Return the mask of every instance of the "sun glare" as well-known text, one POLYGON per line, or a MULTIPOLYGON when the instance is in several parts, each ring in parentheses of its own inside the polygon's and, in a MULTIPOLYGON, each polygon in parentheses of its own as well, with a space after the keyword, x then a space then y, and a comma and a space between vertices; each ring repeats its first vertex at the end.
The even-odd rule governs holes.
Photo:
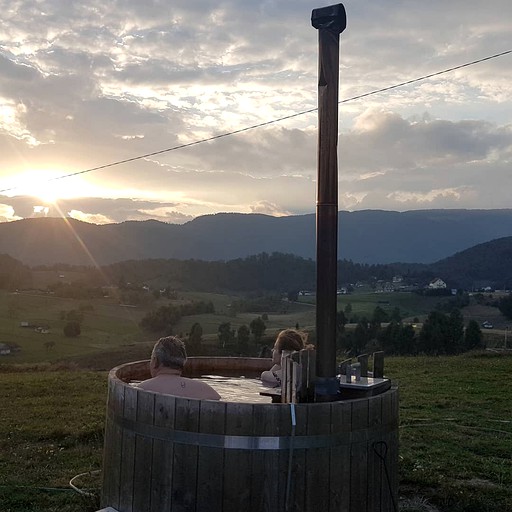
POLYGON ((46 204, 54 203, 60 199, 67 199, 84 195, 84 183, 78 183, 79 178, 56 179, 66 173, 62 172, 43 170, 32 170, 21 173, 17 176, 17 184, 16 189, 17 195, 21 194, 34 197, 40 200, 46 204))

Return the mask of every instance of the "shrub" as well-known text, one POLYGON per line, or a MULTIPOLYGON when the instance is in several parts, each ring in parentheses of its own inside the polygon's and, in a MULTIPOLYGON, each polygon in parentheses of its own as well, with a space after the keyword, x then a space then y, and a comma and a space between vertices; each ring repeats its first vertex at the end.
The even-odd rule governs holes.
POLYGON ((81 334, 81 330, 80 323, 76 321, 70 321, 65 324, 65 325, 63 329, 64 335, 67 337, 76 337, 80 335, 81 334))

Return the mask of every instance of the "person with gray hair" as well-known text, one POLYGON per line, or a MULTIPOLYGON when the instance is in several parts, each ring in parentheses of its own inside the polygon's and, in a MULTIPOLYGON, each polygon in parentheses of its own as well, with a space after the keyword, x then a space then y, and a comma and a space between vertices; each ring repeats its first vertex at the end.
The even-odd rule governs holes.
POLYGON ((142 389, 159 393, 168 394, 186 398, 218 400, 222 397, 209 385, 201 381, 183 377, 182 373, 187 357, 185 346, 182 340, 174 336, 160 338, 155 344, 152 353, 150 363, 150 368, 151 378, 141 382, 136 386, 142 389))

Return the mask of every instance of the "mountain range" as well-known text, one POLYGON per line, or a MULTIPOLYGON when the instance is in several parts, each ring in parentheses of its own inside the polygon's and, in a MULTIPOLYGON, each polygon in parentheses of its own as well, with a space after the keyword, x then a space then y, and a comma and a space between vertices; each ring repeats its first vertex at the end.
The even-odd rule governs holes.
MULTIPOLYGON (((183 225, 169 224, 153 220, 143 221, 129 221, 117 224, 95 225, 68 218, 33 218, 0 224, 0 253, 8 254, 27 265, 48 265, 59 263, 78 265, 105 265, 121 261, 160 258, 171 259, 230 260, 264 252, 278 252, 314 259, 316 250, 315 241, 315 214, 280 217, 257 214, 218 213, 199 217, 183 225)), ((494 210, 416 210, 404 212, 369 210, 352 212, 340 211, 338 218, 338 258, 366 264, 407 263, 433 263, 480 244, 512 235, 512 209, 494 210)))

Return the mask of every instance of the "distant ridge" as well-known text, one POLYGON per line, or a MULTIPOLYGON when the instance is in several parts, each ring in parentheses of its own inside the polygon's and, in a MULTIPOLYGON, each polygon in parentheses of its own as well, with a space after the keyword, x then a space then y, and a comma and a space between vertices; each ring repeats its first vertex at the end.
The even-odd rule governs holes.
MULTIPOLYGON (((297 216, 275 217, 259 214, 221 213, 199 217, 183 225, 169 224, 153 220, 143 221, 129 221, 118 224, 94 225, 71 219, 49 218, 34 218, 0 224, 0 253, 5 253, 29 265, 64 263, 76 265, 103 265, 121 261, 160 258, 215 260, 230 260, 264 252, 278 252, 296 255, 305 258, 315 258, 315 214, 297 216)), ((405 212, 370 210, 351 212, 339 211, 339 238, 338 258, 351 260, 358 263, 432 263, 479 244, 512 235, 512 209, 498 210, 416 210, 405 212)))

